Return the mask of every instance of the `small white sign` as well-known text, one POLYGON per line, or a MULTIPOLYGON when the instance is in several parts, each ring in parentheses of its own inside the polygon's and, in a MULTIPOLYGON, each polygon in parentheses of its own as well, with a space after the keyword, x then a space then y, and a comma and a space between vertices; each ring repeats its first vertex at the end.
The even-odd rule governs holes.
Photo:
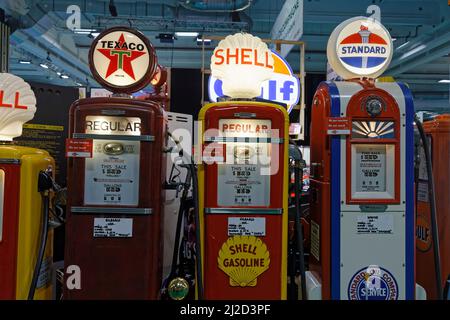
POLYGON ((429 197, 428 182, 418 182, 417 198, 418 200, 419 201, 428 203, 429 201, 429 197))
POLYGON ((365 215, 361 215, 357 217, 357 234, 394 234, 394 229, 393 214, 367 214, 365 215))
POLYGON ((133 219, 129 218, 94 218, 94 227, 93 236, 96 237, 119 238, 129 238, 133 236, 133 231, 132 233, 133 225, 133 219))
POLYGON ((240 217, 228 217, 228 236, 242 235, 249 236, 266 236, 266 218, 240 217))

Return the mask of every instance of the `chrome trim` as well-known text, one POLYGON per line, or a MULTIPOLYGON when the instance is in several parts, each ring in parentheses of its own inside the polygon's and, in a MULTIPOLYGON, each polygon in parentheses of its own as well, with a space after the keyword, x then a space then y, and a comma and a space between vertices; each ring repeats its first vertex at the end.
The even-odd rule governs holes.
POLYGON ((6 158, 4 159, 0 159, 0 164, 20 164, 21 162, 21 160, 19 159, 14 159, 6 158))
POLYGON ((251 143, 266 143, 283 144, 285 139, 281 138, 273 138, 269 137, 265 138, 257 137, 223 137, 218 136, 214 137, 206 137, 204 138, 204 142, 230 142, 251 143))
POLYGON ((71 207, 71 213, 90 214, 110 214, 133 215, 148 215, 152 214, 152 208, 127 208, 119 207, 121 208, 115 207, 71 207))
POLYGON ((205 208, 204 210, 205 214, 261 214, 274 215, 278 215, 282 214, 283 210, 282 208, 205 208))
POLYGON ((73 133, 73 138, 76 139, 91 139, 112 140, 116 140, 137 141, 144 141, 151 142, 155 141, 155 137, 151 135, 141 135, 137 136, 129 135, 105 135, 97 134, 77 133, 73 133))
POLYGON ((234 116, 237 118, 256 118, 256 113, 244 112, 239 112, 234 114, 234 116))

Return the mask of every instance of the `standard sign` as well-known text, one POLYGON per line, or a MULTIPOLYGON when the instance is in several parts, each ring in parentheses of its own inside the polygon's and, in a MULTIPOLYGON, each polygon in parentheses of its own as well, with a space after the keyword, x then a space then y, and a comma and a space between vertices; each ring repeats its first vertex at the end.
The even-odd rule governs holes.
POLYGON ((392 57, 393 52, 392 47, 392 41, 389 33, 385 27, 378 21, 367 17, 356 17, 345 21, 335 28, 329 39, 327 47, 327 58, 333 70, 339 75, 345 79, 364 77, 375 78, 382 74, 388 67, 392 57))

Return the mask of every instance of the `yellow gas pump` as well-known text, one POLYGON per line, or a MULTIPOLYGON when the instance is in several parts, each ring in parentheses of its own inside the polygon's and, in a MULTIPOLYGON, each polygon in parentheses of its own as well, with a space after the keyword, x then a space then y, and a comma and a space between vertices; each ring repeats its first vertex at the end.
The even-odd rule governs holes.
POLYGON ((22 134, 22 124, 32 119, 36 110, 36 99, 33 92, 28 84, 20 78, 3 72, 0 76, 0 276, 0 299, 50 299, 52 295, 51 275, 52 265, 53 232, 47 228, 50 197, 49 190, 51 186, 54 165, 54 160, 46 151, 42 150, 14 145, 12 139, 22 134))

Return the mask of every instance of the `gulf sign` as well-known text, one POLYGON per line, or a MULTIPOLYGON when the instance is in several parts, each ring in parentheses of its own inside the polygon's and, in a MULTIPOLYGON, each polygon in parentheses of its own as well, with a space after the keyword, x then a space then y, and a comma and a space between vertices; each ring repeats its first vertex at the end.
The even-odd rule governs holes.
POLYGON ((358 17, 346 21, 342 23, 335 29, 330 37, 329 43, 327 47, 327 57, 334 70, 345 79, 361 77, 367 77, 374 78, 380 75, 389 65, 392 55, 392 42, 388 31, 377 21, 370 18, 358 17))
MULTIPOLYGON (((279 54, 272 50, 272 56, 274 61, 273 68, 273 74, 271 78, 263 82, 261 86, 261 93, 258 98, 279 102, 287 105, 287 111, 290 112, 294 106, 298 104, 300 97, 300 82, 297 76, 295 75, 290 66, 279 54)), ((209 98, 211 102, 217 102, 218 98, 224 96, 222 88, 222 81, 210 75, 208 86, 209 98)), ((240 77, 237 73, 235 76, 240 77)))

